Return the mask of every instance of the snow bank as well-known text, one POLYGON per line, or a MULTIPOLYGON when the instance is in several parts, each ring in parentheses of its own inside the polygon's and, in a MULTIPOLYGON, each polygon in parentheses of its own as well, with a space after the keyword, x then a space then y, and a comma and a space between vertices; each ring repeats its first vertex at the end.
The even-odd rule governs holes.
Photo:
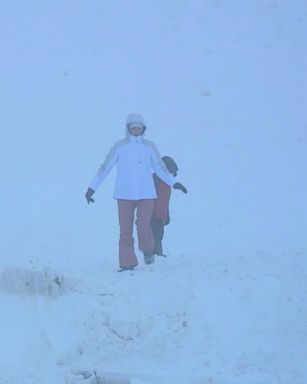
POLYGON ((38 271, 20 268, 16 267, 17 268, 5 268, 0 274, 0 292, 11 294, 24 295, 28 296, 39 295, 55 298, 69 291, 69 287, 67 285, 63 275, 57 273, 47 268, 42 271, 38 271))

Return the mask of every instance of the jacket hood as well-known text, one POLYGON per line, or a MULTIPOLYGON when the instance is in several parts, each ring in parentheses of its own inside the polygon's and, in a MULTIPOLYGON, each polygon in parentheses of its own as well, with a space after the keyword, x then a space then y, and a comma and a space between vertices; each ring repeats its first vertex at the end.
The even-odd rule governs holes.
POLYGON ((127 118, 126 123, 126 130, 128 135, 129 133, 128 128, 135 125, 136 126, 140 126, 144 128, 142 135, 143 135, 146 129, 146 125, 144 119, 142 115, 138 113, 130 113, 127 118))

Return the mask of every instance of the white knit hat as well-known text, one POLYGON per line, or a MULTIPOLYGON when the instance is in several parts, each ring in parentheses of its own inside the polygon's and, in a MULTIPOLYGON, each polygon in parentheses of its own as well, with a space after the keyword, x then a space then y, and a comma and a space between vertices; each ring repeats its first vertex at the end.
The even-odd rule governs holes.
POLYGON ((126 125, 131 128, 132 127, 137 127, 146 128, 146 125, 142 115, 137 113, 130 113, 127 118, 126 125))

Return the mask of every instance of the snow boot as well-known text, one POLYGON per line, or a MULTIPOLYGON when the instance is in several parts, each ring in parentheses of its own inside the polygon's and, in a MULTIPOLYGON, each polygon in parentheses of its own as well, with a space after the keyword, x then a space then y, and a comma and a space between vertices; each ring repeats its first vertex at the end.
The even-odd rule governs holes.
POLYGON ((152 264, 155 260, 155 256, 153 252, 144 252, 144 262, 147 264, 152 264))
POLYGON ((122 267, 117 271, 120 272, 127 271, 131 271, 138 265, 135 265, 131 266, 126 266, 122 267))

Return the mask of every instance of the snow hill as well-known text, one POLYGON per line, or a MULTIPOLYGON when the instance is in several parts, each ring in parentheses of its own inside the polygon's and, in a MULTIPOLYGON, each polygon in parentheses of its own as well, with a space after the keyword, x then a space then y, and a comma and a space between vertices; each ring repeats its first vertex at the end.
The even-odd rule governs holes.
POLYGON ((306 165, 306 36, 307 4, 299 0, 260 0, 256 2, 216 0, 114 1, 21 2, 13 0, 2 4, 0 16, 0 74, 1 126, 0 169, 1 191, 0 210, 0 384, 124 384, 198 383, 205 384, 305 384, 307 380, 305 362, 307 357, 306 252, 306 210, 304 199, 307 182, 306 165), (83 198, 87 185, 113 143, 124 136, 126 115, 130 112, 142 112, 148 126, 146 137, 156 143, 162 155, 174 156, 179 166, 178 179, 188 187, 188 196, 173 190, 171 205, 171 224, 166 230, 164 246, 167 258, 158 258, 155 264, 146 267, 139 252, 140 266, 133 272, 117 273, 118 226, 116 205, 111 196, 116 172, 109 175, 97 194, 95 204, 88 206, 83 198))

